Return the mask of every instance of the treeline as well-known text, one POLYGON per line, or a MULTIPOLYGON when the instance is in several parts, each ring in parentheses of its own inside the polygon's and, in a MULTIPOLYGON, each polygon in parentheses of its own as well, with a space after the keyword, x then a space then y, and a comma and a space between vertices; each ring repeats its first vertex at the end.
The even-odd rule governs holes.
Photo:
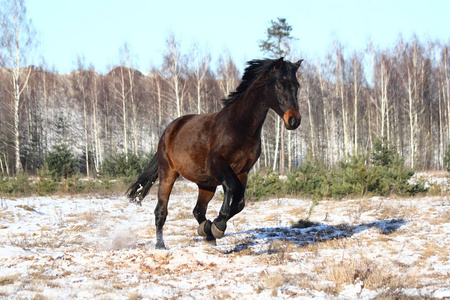
MULTIPOLYGON (((276 114, 268 114, 262 135, 262 154, 257 166, 284 172, 299 166, 308 156, 330 168, 347 156, 355 153, 364 154, 368 153, 377 137, 384 136, 394 144, 409 167, 423 170, 444 168, 443 157, 450 139, 450 83, 448 45, 435 41, 420 41, 416 36, 409 40, 399 39, 391 49, 379 49, 370 44, 365 50, 350 52, 336 40, 327 56, 318 62, 306 59, 297 75, 302 88, 299 95, 302 124, 297 131, 286 131, 276 114)), ((232 92, 239 82, 241 76, 233 59, 226 53, 213 65, 210 55, 198 49, 185 53, 180 53, 180 45, 172 34, 167 40, 163 66, 144 71, 136 70, 130 51, 125 45, 121 51, 122 60, 106 74, 100 74, 79 59, 76 71, 69 74, 60 74, 44 65, 21 69, 21 80, 28 79, 21 95, 19 114, 20 162, 24 171, 33 174, 44 167, 45 158, 55 145, 68 145, 73 153, 79 158, 80 170, 88 176, 100 173, 104 162, 119 154, 126 158, 140 156, 155 151, 160 135, 169 122, 183 114, 215 112, 222 107, 220 100, 232 92)), ((13 83, 6 68, 0 71, 0 171, 7 175, 15 174, 14 110, 13 83)), ((288 58, 294 60, 300 57, 288 58)))

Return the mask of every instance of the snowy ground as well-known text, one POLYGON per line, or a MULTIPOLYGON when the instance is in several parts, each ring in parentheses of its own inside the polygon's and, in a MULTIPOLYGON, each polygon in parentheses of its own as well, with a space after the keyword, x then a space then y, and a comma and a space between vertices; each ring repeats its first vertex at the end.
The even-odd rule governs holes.
MULTIPOLYGON (((165 240, 168 250, 154 250, 155 235, 153 210, 156 202, 154 192, 145 199, 141 207, 128 203, 125 197, 111 198, 30 197, 17 199, 1 198, 0 216, 0 298, 37 299, 68 299, 73 298, 94 299, 260 299, 275 298, 317 299, 430 298, 450 298, 450 198, 440 196, 408 199, 371 198, 358 200, 322 201, 312 211, 310 220, 318 223, 314 227, 291 229, 292 224, 307 217, 312 202, 301 199, 275 199, 247 204, 243 212, 229 222, 225 237, 212 246, 196 235, 197 224, 191 213, 196 197, 194 186, 181 180, 177 184, 169 205, 169 216, 165 226, 165 240)), ((221 196, 218 192, 210 207, 208 218, 214 218, 221 204, 221 196)))

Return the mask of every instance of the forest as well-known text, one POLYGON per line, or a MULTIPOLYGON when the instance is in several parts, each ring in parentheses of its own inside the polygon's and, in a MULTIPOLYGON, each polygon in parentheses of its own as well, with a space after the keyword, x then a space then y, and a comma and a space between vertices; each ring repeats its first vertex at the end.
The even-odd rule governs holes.
MULTIPOLYGON (((138 71, 127 43, 120 49, 121 59, 105 74, 98 73, 93 66, 86 65, 85 58, 79 57, 74 71, 69 74, 59 74, 55 67, 49 67, 44 60, 38 65, 26 64, 27 51, 22 52, 19 60, 8 54, 8 47, 2 46, 0 77, 0 172, 8 177, 23 171, 28 174, 36 174, 45 166, 45 158, 58 146, 65 145, 77 159, 79 171, 89 177, 102 173, 104 162, 119 155, 128 161, 129 157, 142 157, 154 152, 160 135, 169 122, 184 114, 210 113, 222 109, 221 100, 234 90, 240 80, 240 71, 246 66, 237 66, 230 54, 223 52, 217 62, 213 62, 208 51, 195 47, 184 54, 174 33, 167 37, 162 66, 138 71)), ((445 168, 444 157, 450 138, 450 61, 448 53, 449 45, 441 41, 423 40, 416 36, 406 39, 400 35, 395 44, 385 50, 369 42, 366 48, 355 51, 350 50, 337 39, 331 42, 327 55, 315 61, 301 55, 301 48, 296 51, 265 51, 272 57, 281 54, 289 60, 306 59, 297 75, 300 83, 299 99, 302 124, 297 131, 287 131, 274 113, 268 115, 262 133, 262 153, 256 167, 284 173, 291 171, 310 158, 330 168, 349 155, 370 153, 376 138, 384 137, 395 145, 407 166, 416 170, 437 170, 445 168)), ((287 35, 281 36, 289 47, 290 38, 288 26, 287 35)), ((11 44, 15 38, 10 30, 11 44)), ((26 46, 32 45, 32 35, 26 46)))

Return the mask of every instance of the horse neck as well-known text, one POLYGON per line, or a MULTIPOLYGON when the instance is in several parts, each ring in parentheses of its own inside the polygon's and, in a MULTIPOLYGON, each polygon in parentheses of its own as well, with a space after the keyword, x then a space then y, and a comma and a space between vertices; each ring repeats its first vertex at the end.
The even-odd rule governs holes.
POLYGON ((261 130, 269 109, 269 107, 266 103, 265 99, 264 86, 260 86, 258 87, 253 87, 249 90, 239 99, 234 103, 230 107, 233 112, 234 116, 232 117, 239 126, 241 131, 246 131, 247 135, 259 138, 261 134, 261 130))

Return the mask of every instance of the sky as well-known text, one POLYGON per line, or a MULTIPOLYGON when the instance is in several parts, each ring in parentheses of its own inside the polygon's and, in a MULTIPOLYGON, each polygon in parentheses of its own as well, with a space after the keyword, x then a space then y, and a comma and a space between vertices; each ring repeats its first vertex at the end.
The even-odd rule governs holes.
POLYGON ((291 35, 296 38, 294 45, 296 55, 314 62, 323 59, 332 46, 335 39, 339 40, 349 53, 364 50, 370 40, 375 46, 383 49, 392 47, 401 35, 407 40, 416 34, 421 41, 438 40, 447 44, 450 40, 450 1, 440 0, 354 0, 326 1, 290 0, 255 1, 235 0, 220 1, 126 0, 26 0, 27 17, 31 19, 39 43, 33 62, 38 66, 45 58, 46 65, 61 73, 68 73, 77 68, 77 57, 83 57, 86 65, 93 65, 96 70, 104 73, 121 61, 120 49, 127 42, 135 67, 144 72, 154 67, 161 67, 164 54, 167 50, 166 40, 171 33, 179 43, 182 54, 188 54, 196 43, 203 52, 210 52, 213 65, 228 52, 240 71, 244 69, 246 60, 265 57, 258 47, 258 42, 266 38, 266 31, 272 21, 282 16, 293 29, 291 35))

